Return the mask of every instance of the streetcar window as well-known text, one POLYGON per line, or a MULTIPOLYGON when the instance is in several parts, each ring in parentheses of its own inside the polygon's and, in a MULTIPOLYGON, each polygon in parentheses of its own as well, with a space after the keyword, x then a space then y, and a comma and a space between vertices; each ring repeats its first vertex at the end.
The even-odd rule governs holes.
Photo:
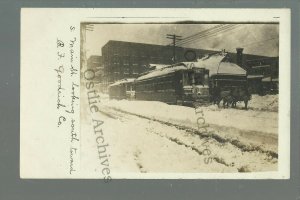
POLYGON ((194 81, 196 85, 204 85, 204 78, 202 73, 195 73, 194 77, 194 81))
POLYGON ((183 86, 191 85, 195 84, 196 85, 208 85, 208 82, 209 80, 207 72, 206 74, 202 73, 188 72, 187 73, 183 73, 183 81, 182 79, 183 86))
POLYGON ((208 85, 209 83, 209 74, 207 73, 205 74, 204 75, 204 85, 208 85))
POLYGON ((189 85, 189 77, 187 73, 183 73, 182 79, 184 80, 182 80, 183 86, 189 85))

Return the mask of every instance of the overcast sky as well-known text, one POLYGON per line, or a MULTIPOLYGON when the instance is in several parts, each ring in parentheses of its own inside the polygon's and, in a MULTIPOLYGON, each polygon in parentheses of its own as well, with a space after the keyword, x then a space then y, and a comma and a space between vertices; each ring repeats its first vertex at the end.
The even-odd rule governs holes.
MULTIPOLYGON (((164 45, 171 43, 171 40, 166 38, 166 34, 174 34, 182 36, 183 39, 187 37, 218 25, 219 24, 95 24, 93 30, 94 31, 86 31, 86 38, 87 58, 91 55, 101 55, 101 48, 110 40, 114 40, 134 42, 164 45)), ((198 37, 190 43, 181 46, 187 47, 203 49, 219 50, 224 49, 230 52, 235 52, 236 47, 244 47, 244 53, 268 56, 278 56, 279 52, 279 25, 275 24, 241 24, 225 32, 216 33, 210 37, 200 38, 198 37)))

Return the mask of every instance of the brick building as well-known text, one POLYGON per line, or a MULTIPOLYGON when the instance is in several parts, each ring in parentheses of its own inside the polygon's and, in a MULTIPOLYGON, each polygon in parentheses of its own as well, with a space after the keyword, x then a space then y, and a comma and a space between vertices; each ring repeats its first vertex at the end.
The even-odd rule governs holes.
POLYGON ((268 93, 278 93, 279 81, 279 57, 266 57, 262 58, 255 59, 249 60, 247 60, 245 65, 247 66, 248 78, 249 83, 252 88, 254 94, 255 93, 261 94, 268 93))
MULTIPOLYGON (((104 67, 105 75, 110 83, 124 78, 134 78, 147 71, 149 64, 173 64, 173 46, 168 46, 149 44, 128 42, 118 41, 113 41, 111 40, 102 47, 102 52, 104 67)), ((176 54, 176 62, 187 61, 195 61, 199 56, 203 55, 214 52, 209 50, 191 49, 179 47, 176 47, 175 56, 176 54)))
POLYGON ((255 55, 247 54, 243 54, 243 48, 237 48, 237 53, 229 53, 229 57, 230 57, 232 62, 234 62, 243 68, 247 71, 248 84, 251 89, 251 92, 257 94, 274 93, 278 93, 279 67, 279 57, 271 57, 255 55))

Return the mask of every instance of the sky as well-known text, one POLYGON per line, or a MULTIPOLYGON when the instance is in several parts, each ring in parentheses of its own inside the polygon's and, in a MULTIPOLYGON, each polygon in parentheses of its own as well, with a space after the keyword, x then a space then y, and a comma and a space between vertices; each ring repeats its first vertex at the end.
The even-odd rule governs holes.
MULTIPOLYGON (((171 40, 166 38, 166 34, 175 34, 180 36, 184 39, 190 36, 213 27, 218 26, 218 24, 95 24, 93 30, 94 31, 86 31, 86 40, 87 58, 92 55, 101 55, 101 49, 109 40, 113 40, 133 42, 146 43, 151 44, 166 45, 171 43, 171 40)), ((229 52, 235 52, 236 47, 240 47, 244 48, 244 53, 267 56, 279 56, 279 24, 238 24, 227 31, 219 32, 209 32, 210 37, 194 37, 192 42, 180 45, 184 47, 204 49, 215 50, 220 50, 224 49, 229 52)))

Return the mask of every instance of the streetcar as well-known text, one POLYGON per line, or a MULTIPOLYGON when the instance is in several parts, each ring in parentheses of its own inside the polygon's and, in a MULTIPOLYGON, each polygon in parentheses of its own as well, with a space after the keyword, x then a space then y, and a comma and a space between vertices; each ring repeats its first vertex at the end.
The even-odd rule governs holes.
POLYGON ((247 104, 251 97, 248 90, 246 71, 236 64, 231 62, 228 54, 222 51, 222 52, 207 55, 195 62, 183 62, 155 69, 135 79, 127 79, 121 80, 109 86, 109 95, 111 99, 130 99, 150 101, 159 101, 171 104, 194 106, 196 104, 207 105, 211 103, 215 103, 219 105, 221 101, 223 101, 223 105, 235 107, 237 101, 244 101, 246 109, 247 108, 247 104))
POLYGON ((168 66, 161 69, 152 71, 145 75, 138 77, 135 81, 135 98, 138 100, 157 101, 161 101, 170 104, 187 105, 191 105, 195 102, 209 103, 208 70, 199 68, 197 69, 191 67, 185 63, 179 63, 177 64, 168 66))
POLYGON ((135 98, 134 80, 136 79, 132 78, 129 78, 131 79, 123 79, 116 82, 108 86, 109 98, 111 99, 115 99, 119 100, 124 99, 128 99, 130 100, 135 98))

